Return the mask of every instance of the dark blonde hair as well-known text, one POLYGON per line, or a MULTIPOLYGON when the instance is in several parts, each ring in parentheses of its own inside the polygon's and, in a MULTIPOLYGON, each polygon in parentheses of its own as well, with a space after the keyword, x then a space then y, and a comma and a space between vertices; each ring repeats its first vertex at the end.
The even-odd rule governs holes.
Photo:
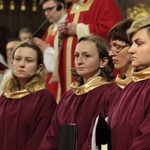
MULTIPOLYGON (((17 52, 17 49, 21 47, 25 47, 33 49, 36 53, 37 57, 37 65, 41 65, 42 63, 43 67, 39 73, 32 77, 28 83, 26 84, 24 88, 28 90, 30 93, 34 93, 35 91, 35 87, 38 87, 45 86, 46 72, 47 74, 45 66, 43 62, 43 54, 41 50, 39 48, 35 43, 28 41, 30 42, 23 42, 16 47, 13 52, 13 59, 14 61, 14 57, 16 50, 17 52)), ((6 83, 3 89, 5 93, 5 91, 7 91, 14 92, 20 90, 20 84, 18 78, 14 75, 12 74, 9 79, 6 83)))
MULTIPOLYGON (((90 36, 85 36, 80 38, 78 42, 79 44, 82 41, 89 41, 94 43, 97 49, 98 55, 99 53, 99 58, 101 59, 105 57, 109 58, 108 59, 108 62, 106 66, 103 68, 101 68, 101 72, 100 72, 99 76, 103 77, 104 79, 108 81, 112 81, 114 77, 112 73, 114 68, 114 67, 111 57, 110 57, 108 52, 109 48, 108 44, 107 43, 102 37, 95 35, 88 35, 90 36)), ((79 76, 74 68, 72 69, 71 70, 74 77, 75 75, 75 79, 82 84, 83 82, 83 78, 79 76)))
POLYGON ((150 34, 150 15, 148 16, 147 16, 139 18, 132 23, 131 27, 127 30, 127 34, 130 41, 131 41, 134 34, 140 30, 144 28, 146 28, 148 32, 149 36, 150 34))

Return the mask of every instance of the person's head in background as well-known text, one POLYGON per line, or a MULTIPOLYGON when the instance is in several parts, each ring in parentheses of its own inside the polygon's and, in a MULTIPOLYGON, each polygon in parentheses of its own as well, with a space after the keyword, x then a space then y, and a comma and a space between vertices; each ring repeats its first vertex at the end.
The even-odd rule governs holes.
POLYGON ((33 42, 28 41, 22 43, 15 48, 13 52, 12 72, 13 74, 7 82, 4 88, 4 91, 9 91, 13 92, 18 90, 22 90, 25 89, 31 92, 31 93, 35 92, 35 88, 45 87, 46 69, 43 62, 43 55, 41 51, 38 46, 33 43, 33 42))
POLYGON ((150 16, 146 16, 138 19, 133 22, 131 26, 127 32, 129 38, 132 42, 132 46, 130 47, 129 52, 131 55, 132 65, 135 69, 135 71, 139 71, 150 67, 150 16))
POLYGON ((56 22, 66 14, 66 7, 65 0, 41 0, 40 3, 40 4, 42 7, 43 12, 46 18, 49 19, 49 22, 52 23, 56 22), (57 6, 60 5, 61 5, 60 8, 61 6, 63 7, 59 10, 57 10, 57 6))
POLYGON ((111 29, 108 34, 108 36, 110 48, 109 54, 112 58, 114 64, 114 68, 118 70, 121 73, 125 73, 126 77, 129 76, 131 76, 131 71, 132 67, 131 62, 131 54, 128 53, 128 51, 132 43, 131 42, 128 38, 126 32, 130 27, 134 20, 130 19, 126 19, 124 20, 119 22, 111 28, 111 29))
POLYGON ((12 56, 14 48, 20 43, 20 40, 17 38, 12 38, 8 39, 6 46, 6 53, 7 59, 8 67, 11 68, 12 56))
POLYGON ((33 33, 31 29, 27 27, 24 27, 20 29, 18 34, 18 38, 19 37, 21 41, 30 41, 32 39, 33 33))
POLYGON ((113 77, 112 73, 113 69, 113 63, 111 57, 109 57, 108 51, 109 47, 106 41, 101 37, 94 35, 88 35, 90 36, 81 37, 79 40, 75 50, 75 58, 74 63, 75 61, 75 69, 73 69, 71 70, 77 81, 81 84, 83 84, 98 76, 100 76, 106 80, 107 81, 112 81, 113 77))

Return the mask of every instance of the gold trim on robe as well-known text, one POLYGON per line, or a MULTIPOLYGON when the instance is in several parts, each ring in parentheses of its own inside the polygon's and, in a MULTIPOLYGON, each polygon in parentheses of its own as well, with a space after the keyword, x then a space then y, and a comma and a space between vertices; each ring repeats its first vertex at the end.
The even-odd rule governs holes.
POLYGON ((134 69, 132 72, 132 77, 134 82, 137 82, 148 79, 150 78, 150 67, 147 68, 140 71, 137 71, 137 73, 134 69))
POLYGON ((66 62, 66 68, 70 68, 70 69, 66 69, 66 78, 67 76, 66 80, 67 78, 66 83, 67 90, 71 89, 70 88, 70 82, 68 81, 71 81, 72 74, 71 74, 70 70, 72 68, 71 64, 72 60, 71 55, 71 50, 70 52, 72 45, 73 41, 73 37, 69 37, 71 38, 68 38, 67 44, 66 55, 67 55, 66 62))
MULTIPOLYGON (((12 93, 13 92, 8 91, 4 92, 4 94, 7 98, 16 99, 14 100, 19 100, 19 99, 24 97, 30 94, 31 94, 28 90, 24 89, 25 90, 16 91, 12 93)), ((39 86, 37 86, 36 88, 35 86, 35 91, 42 90, 40 89, 45 89, 45 86, 43 86, 39 88, 39 86)))
POLYGON ((96 77, 92 79, 88 82, 80 86, 79 87, 79 83, 76 81, 71 84, 71 88, 76 95, 81 95, 87 93, 92 90, 96 88, 97 87, 98 87, 102 85, 112 83, 110 82, 109 82, 103 79, 103 78, 99 76, 97 77, 96 77))
POLYGON ((70 14, 72 14, 84 11, 88 11, 92 4, 94 0, 87 0, 87 2, 83 3, 78 2, 80 3, 75 3, 72 8, 70 12, 70 14))
POLYGON ((120 88, 123 89, 125 89, 123 88, 127 85, 132 81, 133 81, 133 80, 131 76, 129 77, 124 78, 125 76, 125 74, 121 73, 117 75, 115 81, 120 88))
POLYGON ((54 25, 52 23, 48 28, 47 35, 46 36, 46 40, 48 40, 49 36, 49 35, 54 36, 56 33, 57 32, 52 29, 54 29, 54 25))

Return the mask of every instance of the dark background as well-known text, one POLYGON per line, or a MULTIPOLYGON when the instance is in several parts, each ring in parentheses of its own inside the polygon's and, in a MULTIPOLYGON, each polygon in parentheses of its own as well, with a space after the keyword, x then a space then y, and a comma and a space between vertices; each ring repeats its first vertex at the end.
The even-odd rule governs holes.
MULTIPOLYGON (((33 32, 43 23, 46 18, 45 17, 43 13, 42 15, 41 7, 39 4, 39 0, 0 0, 0 53, 2 53, 6 59, 5 49, 6 43, 9 38, 14 37, 18 37, 18 32, 20 28, 25 27, 29 27, 33 32)), ((45 29, 48 27, 49 23, 47 22, 42 28, 35 36, 41 37, 43 34, 45 29)))

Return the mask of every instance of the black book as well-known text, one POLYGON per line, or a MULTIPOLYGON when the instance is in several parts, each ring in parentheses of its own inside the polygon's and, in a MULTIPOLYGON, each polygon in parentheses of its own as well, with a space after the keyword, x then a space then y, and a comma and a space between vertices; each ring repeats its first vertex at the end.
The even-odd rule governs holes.
POLYGON ((64 125, 60 125, 59 128, 58 144, 58 148, 56 149, 61 150, 76 150, 77 148, 77 125, 75 124, 66 124, 64 125))
POLYGON ((111 150, 111 132, 110 128, 104 118, 100 115, 99 116, 96 129, 96 144, 99 148, 100 149, 101 149, 101 145, 108 144, 108 150, 111 150))

